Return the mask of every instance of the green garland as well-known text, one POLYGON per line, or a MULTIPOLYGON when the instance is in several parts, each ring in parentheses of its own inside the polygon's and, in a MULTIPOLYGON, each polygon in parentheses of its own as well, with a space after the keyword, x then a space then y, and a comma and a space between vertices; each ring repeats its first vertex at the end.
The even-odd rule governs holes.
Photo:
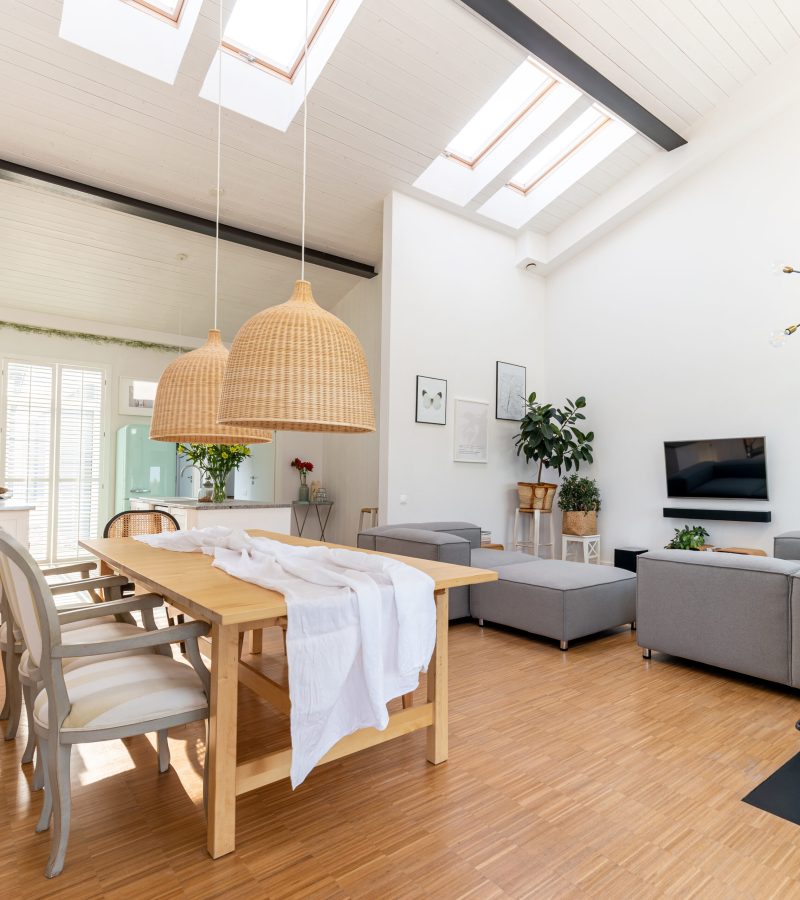
POLYGON ((10 329, 20 332, 52 337, 59 337, 74 340, 81 340, 97 344, 114 344, 139 349, 152 350, 160 352, 183 353, 192 348, 186 348, 181 346, 140 340, 128 339, 82 332, 28 325, 0 320, 0 329, 10 329))

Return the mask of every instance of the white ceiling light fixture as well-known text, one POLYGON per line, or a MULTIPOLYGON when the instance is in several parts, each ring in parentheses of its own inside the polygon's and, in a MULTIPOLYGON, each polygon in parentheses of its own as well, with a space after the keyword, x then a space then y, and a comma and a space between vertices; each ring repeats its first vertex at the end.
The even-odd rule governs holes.
POLYGON ((218 420, 226 425, 284 430, 324 432, 370 432, 376 429, 366 357, 356 335, 338 318, 319 307, 312 295, 310 283, 305 280, 305 239, 306 233, 308 73, 309 53, 309 0, 305 1, 305 16, 303 134, 301 254, 301 275, 289 300, 259 313, 245 323, 234 339, 223 383, 218 420))
MULTIPOLYGON (((204 346, 178 357, 169 364, 159 380, 154 402, 150 433, 150 439, 173 443, 196 444, 250 444, 272 442, 272 431, 255 427, 241 428, 220 425, 217 418, 220 394, 229 353, 223 344, 218 326, 219 286, 219 265, 221 181, 221 140, 222 130, 221 107, 217 104, 216 188, 214 287, 214 322, 204 346)), ((222 36, 222 1, 219 10, 219 40, 222 36)), ((187 258, 186 254, 179 254, 178 259, 187 258)))

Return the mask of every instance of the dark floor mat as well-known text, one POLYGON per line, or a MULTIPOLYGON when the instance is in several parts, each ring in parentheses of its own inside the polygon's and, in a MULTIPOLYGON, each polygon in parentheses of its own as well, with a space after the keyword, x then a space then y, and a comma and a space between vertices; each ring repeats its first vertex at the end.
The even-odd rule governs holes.
POLYGON ((743 801, 760 809, 794 823, 800 825, 800 753, 788 761, 745 797, 743 801))

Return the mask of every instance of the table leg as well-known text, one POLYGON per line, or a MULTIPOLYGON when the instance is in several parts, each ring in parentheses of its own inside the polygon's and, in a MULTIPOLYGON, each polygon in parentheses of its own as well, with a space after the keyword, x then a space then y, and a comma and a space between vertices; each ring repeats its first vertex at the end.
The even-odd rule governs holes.
POLYGON ((427 701, 433 704, 433 724, 428 727, 427 748, 427 760, 434 764, 439 764, 447 760, 448 756, 448 636, 449 614, 449 594, 447 589, 435 592, 436 606, 436 644, 427 675, 427 701))
POLYGON ((533 520, 534 534, 533 538, 534 550, 534 554, 537 558, 539 556, 540 534, 540 518, 541 514, 538 509, 533 512, 533 520))
POLYGON ((250 649, 250 653, 255 655, 263 653, 263 628, 258 628, 251 631, 250 649))
POLYGON ((208 760, 209 788, 207 849, 214 859, 231 852, 235 849, 237 731, 238 678, 238 649, 239 635, 238 626, 224 626, 212 624, 212 657, 208 760))

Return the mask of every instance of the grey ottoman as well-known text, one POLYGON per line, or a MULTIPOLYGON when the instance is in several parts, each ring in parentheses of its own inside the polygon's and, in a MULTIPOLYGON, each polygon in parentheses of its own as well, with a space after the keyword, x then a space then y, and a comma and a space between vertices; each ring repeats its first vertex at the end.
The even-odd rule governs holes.
POLYGON ((540 560, 498 567, 499 581, 472 586, 470 593, 470 613, 475 618, 512 627, 558 640, 562 650, 567 650, 570 640, 636 621, 636 574, 613 567, 556 560, 540 560))

